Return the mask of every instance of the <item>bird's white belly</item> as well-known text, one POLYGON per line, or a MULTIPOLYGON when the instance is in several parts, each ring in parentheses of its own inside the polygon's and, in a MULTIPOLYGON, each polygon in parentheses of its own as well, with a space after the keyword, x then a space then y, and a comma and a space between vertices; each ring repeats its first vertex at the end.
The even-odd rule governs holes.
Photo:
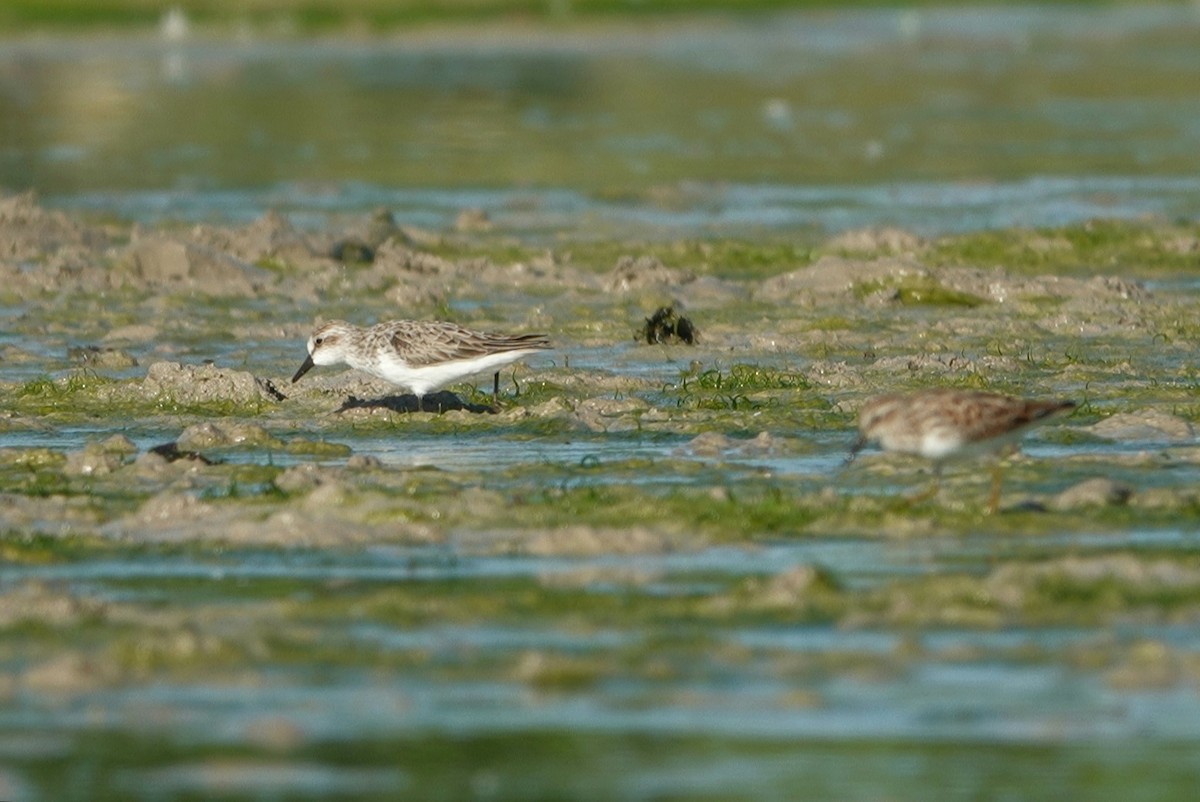
POLYGON ((382 359, 375 373, 382 378, 405 388, 418 396, 422 396, 457 380, 474 374, 492 370, 535 352, 530 349, 489 354, 469 359, 450 361, 415 367, 411 367, 399 359, 382 359))
POLYGON ((920 453, 925 457, 936 461, 950 459, 968 459, 1000 452, 1013 443, 1019 442, 1022 433, 1019 429, 1001 435, 980 440, 967 440, 959 433, 947 431, 932 431, 925 434, 922 441, 920 453))
POLYGON ((921 439, 919 446, 919 453, 928 459, 939 460, 961 452, 964 446, 962 437, 955 432, 934 430, 925 433, 921 439))

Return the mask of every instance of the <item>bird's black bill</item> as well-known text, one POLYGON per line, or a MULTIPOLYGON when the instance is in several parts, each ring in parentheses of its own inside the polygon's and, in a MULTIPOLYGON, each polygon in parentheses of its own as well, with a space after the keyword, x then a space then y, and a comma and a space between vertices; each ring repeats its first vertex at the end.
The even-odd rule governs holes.
POLYGON ((849 465, 854 461, 858 454, 866 445, 868 441, 866 437, 860 435, 852 445, 849 452, 842 465, 843 468, 849 465))
POLYGON ((304 375, 315 366, 311 354, 306 357, 303 363, 292 378, 290 383, 295 383, 304 375))

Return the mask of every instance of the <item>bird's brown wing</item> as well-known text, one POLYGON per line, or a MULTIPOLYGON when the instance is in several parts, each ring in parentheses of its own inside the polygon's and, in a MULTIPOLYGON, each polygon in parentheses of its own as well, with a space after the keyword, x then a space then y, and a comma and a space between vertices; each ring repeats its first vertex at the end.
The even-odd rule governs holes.
POLYGON ((550 348, 550 343, 544 334, 510 335, 476 332, 448 322, 425 322, 407 321, 402 324, 397 324, 390 334, 390 344, 409 366, 416 367, 475 358, 491 354, 525 349, 540 350, 550 348))

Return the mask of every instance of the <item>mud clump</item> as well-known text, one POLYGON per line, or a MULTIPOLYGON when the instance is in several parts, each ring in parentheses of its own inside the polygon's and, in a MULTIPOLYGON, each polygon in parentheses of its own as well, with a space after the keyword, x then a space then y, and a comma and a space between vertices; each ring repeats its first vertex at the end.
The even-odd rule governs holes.
POLYGON ((105 342, 151 343, 161 336, 159 328, 153 325, 145 323, 135 323, 114 328, 107 332, 103 338, 105 342))
POLYGON ((116 274, 138 287, 170 290, 177 289, 215 297, 252 297, 260 293, 273 280, 269 273, 217 250, 196 244, 158 235, 137 238, 130 246, 123 260, 118 263, 122 269, 116 274))
POLYGON ((1110 440, 1124 442, 1152 442, 1185 443, 1195 439, 1195 431, 1193 426, 1183 418, 1151 408, 1129 413, 1119 413, 1106 418, 1085 429, 1090 434, 1110 440))
POLYGON ((375 210, 363 224, 356 226, 335 240, 329 248, 329 254, 335 260, 346 263, 362 263, 369 264, 375 260, 376 252, 386 241, 393 239, 407 241, 391 211, 386 208, 380 208, 375 210))
POLYGON ((1049 508, 1062 511, 1095 506, 1119 506, 1128 503, 1134 492, 1134 488, 1126 483, 1103 477, 1097 477, 1079 483, 1063 491, 1049 501, 1049 508))
POLYGON ((922 240, 912 233, 893 227, 854 229, 839 234, 824 244, 824 250, 835 252, 861 254, 906 254, 918 251, 923 245, 922 240))
POLYGON ((99 476, 109 474, 123 466, 127 458, 136 453, 137 447, 125 435, 114 435, 104 441, 90 444, 80 451, 69 453, 63 468, 64 474, 70 476, 99 476))
POLYGON ((21 674, 21 685, 32 691, 49 695, 73 696, 95 690, 118 681, 121 673, 110 661, 84 655, 80 652, 70 651, 33 665, 21 674))
POLYGON ((1136 309, 1127 302, 1145 302, 1151 294, 1138 283, 1114 276, 1096 276, 1085 278, 1052 275, 1036 276, 1013 275, 1001 268, 947 267, 928 264, 917 254, 904 250, 892 253, 885 251, 868 255, 824 255, 811 265, 764 279, 752 292, 755 300, 821 307, 832 302, 847 302, 869 306, 899 305, 973 308, 992 303, 1037 309, 1029 304, 1040 299, 1059 299, 1065 302, 1060 311, 1067 311, 1062 325, 1078 327, 1081 319, 1102 309, 1136 309))
POLYGON ((79 596, 58 589, 39 581, 25 581, 0 594, 0 628, 8 628, 21 623, 35 623, 41 626, 52 626, 56 627, 75 626, 87 620, 97 620, 103 618, 107 610, 107 604, 97 599, 79 596))
POLYGON ((669 553, 685 548, 696 548, 703 544, 697 541, 687 540, 678 532, 667 532, 643 526, 635 526, 623 528, 611 528, 575 525, 529 533, 521 537, 515 545, 518 550, 530 555, 543 556, 583 556, 609 554, 654 554, 669 553))
POLYGON ((764 430, 752 439, 735 439, 718 432, 705 432, 695 437, 685 445, 674 452, 678 455, 691 455, 703 457, 717 457, 725 455, 732 455, 745 457, 770 455, 776 453, 779 449, 778 441, 764 430))
POLYGON ((268 383, 245 371, 226 370, 211 364, 199 365, 183 365, 172 362, 157 362, 150 366, 146 377, 141 384, 140 393, 148 400, 158 402, 166 401, 181 404, 208 404, 219 402, 242 406, 256 406, 277 400, 268 388, 268 383))
POLYGON ((75 248, 98 249, 107 245, 108 238, 102 231, 84 226, 64 213, 44 209, 38 205, 36 195, 30 192, 0 199, 0 259, 17 262, 38 260, 52 255, 62 250, 75 248))
POLYGON ((197 451, 208 448, 253 447, 282 448, 285 444, 258 425, 233 422, 206 422, 187 427, 181 434, 176 442, 176 447, 181 450, 197 451))
POLYGON ((928 280, 932 277, 929 268, 910 258, 888 258, 872 260, 853 259, 827 255, 820 258, 815 264, 771 277, 762 282, 753 295, 757 300, 782 302, 793 301, 809 303, 852 299, 861 287, 875 285, 892 285, 902 280, 928 280))
POLYGON ((1151 601, 1166 595, 1191 596, 1200 591, 1200 569, 1167 559, 1144 558, 1131 554, 1114 554, 1097 557, 1066 557, 1032 565, 1012 564, 999 567, 985 580, 984 585, 990 597, 1003 607, 1015 608, 1062 596, 1068 592, 1083 603, 1092 595, 1103 593, 1114 598, 1122 598, 1131 603, 1140 600, 1151 601))
POLYGON ((292 466, 274 479, 274 485, 280 490, 289 494, 297 494, 310 491, 320 486, 335 485, 339 482, 341 471, 337 469, 328 468, 309 463, 292 466))
POLYGON ((622 293, 649 288, 672 287, 694 281, 696 277, 693 273, 669 269, 657 258, 650 256, 622 256, 607 278, 606 289, 610 292, 622 293))
POLYGON ((617 399, 587 398, 575 406, 573 417, 577 423, 594 432, 607 432, 632 431, 638 428, 637 418, 649 409, 648 405, 642 400, 634 398, 617 399))
POLYGON ((138 365, 137 360, 126 351, 110 347, 90 346, 68 348, 67 358, 71 361, 82 366, 91 368, 116 370, 134 367, 138 365))
POLYGON ((781 572, 767 579, 757 579, 750 580, 746 589, 748 598, 744 603, 751 608, 765 608, 802 609, 817 596, 832 594, 838 592, 838 584, 833 576, 818 566, 801 564, 781 572))
POLYGON ((268 211, 263 216, 246 226, 239 228, 228 228, 208 226, 198 226, 193 229, 189 239, 195 244, 227 255, 242 262, 251 264, 270 263, 285 265, 299 269, 305 269, 328 261, 317 253, 318 248, 307 237, 296 230, 286 218, 276 212, 268 211))

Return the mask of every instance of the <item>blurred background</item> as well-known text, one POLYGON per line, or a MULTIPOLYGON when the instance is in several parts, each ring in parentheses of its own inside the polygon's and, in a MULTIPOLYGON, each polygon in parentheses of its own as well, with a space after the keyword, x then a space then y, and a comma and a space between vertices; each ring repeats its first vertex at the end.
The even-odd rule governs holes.
POLYGON ((529 230, 571 226, 581 217, 676 232, 753 226, 842 228, 891 222, 927 233, 1018 224, 1066 223, 1095 216, 1195 216, 1200 193, 1200 5, 1093 4, 912 6, 669 0, 354 0, 342 3, 214 0, 169 6, 141 0, 10 0, 0 5, 0 189, 35 190, 49 204, 96 208, 133 219, 249 219, 272 207, 319 225, 327 215, 390 204, 418 223, 438 225, 463 206, 481 207, 529 230))

